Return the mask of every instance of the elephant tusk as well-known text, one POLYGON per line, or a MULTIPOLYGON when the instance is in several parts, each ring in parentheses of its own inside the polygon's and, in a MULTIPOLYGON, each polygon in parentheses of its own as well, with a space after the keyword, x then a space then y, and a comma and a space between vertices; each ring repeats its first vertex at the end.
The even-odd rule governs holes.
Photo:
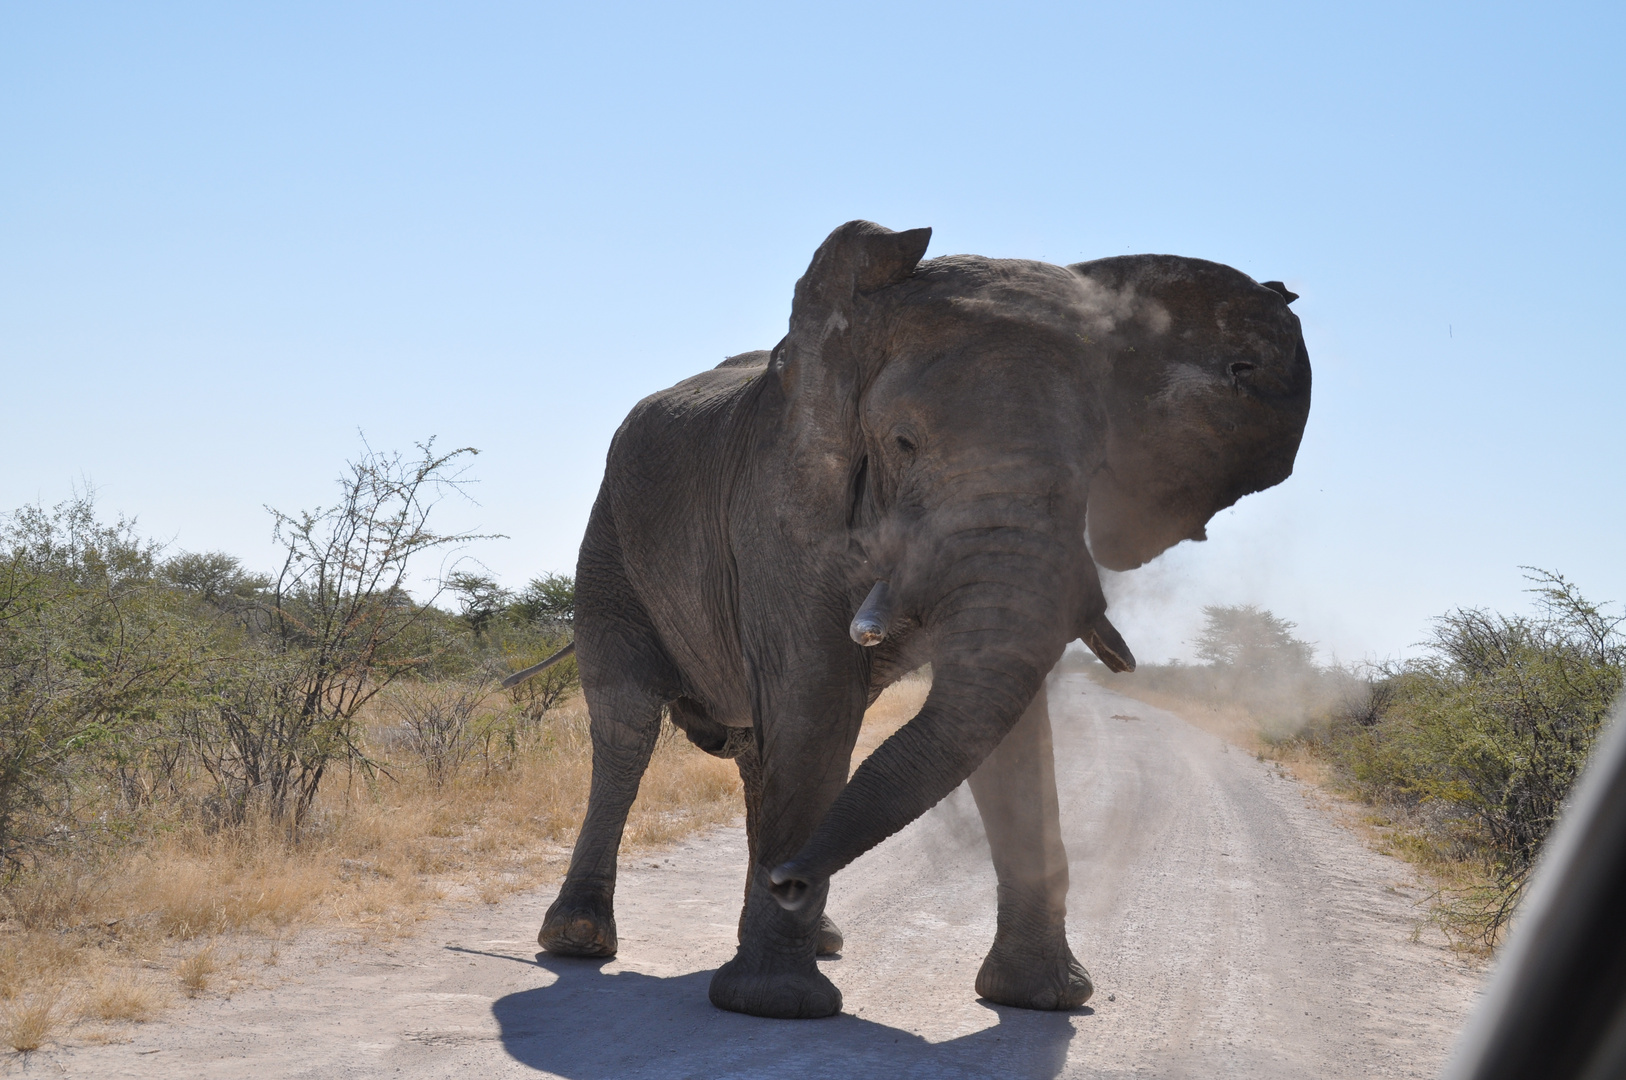
POLYGON ((1120 634, 1103 613, 1088 622, 1081 635, 1085 643, 1108 668, 1116 673, 1133 672, 1136 668, 1136 661, 1120 634))
POLYGON ((849 627, 849 634, 854 641, 862 646, 872 647, 886 638, 892 616, 892 606, 888 581, 877 580, 855 615, 849 627))

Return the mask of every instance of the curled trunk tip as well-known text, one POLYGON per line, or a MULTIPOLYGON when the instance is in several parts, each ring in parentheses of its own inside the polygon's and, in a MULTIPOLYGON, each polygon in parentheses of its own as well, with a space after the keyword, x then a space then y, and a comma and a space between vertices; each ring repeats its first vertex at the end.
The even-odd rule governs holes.
POLYGON ((777 866, 770 874, 770 891, 779 905, 786 910, 794 911, 804 907, 811 891, 810 873, 794 861, 777 866))

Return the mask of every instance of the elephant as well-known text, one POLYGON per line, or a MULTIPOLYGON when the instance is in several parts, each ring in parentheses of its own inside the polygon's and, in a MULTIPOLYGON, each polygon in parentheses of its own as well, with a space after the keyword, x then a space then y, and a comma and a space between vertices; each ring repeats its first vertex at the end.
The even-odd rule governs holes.
POLYGON ((1163 254, 1115 257, 1071 265, 960 255, 923 260, 931 230, 896 231, 854 220, 830 233, 795 286, 787 335, 770 351, 745 352, 638 403, 615 434, 579 553, 574 647, 590 718, 593 760, 589 802, 566 876, 537 939, 552 954, 607 957, 617 950, 613 904, 618 844, 665 714, 701 749, 736 760, 743 781, 750 860, 736 955, 713 974, 708 996, 719 1008, 774 1018, 812 1018, 838 1013, 843 998, 814 960, 836 931, 822 913, 832 875, 968 781, 992 848, 998 885, 996 934, 974 989, 995 1003, 1041 1010, 1077 1007, 1093 990, 1066 937, 1067 855, 1062 845, 1044 680, 1071 641, 1081 639, 1113 669, 1132 670, 1134 657, 1108 619, 1097 567, 1132 570, 1183 539, 1201 540, 1213 514, 1290 476, 1310 407, 1311 367, 1290 291, 1217 263, 1163 254), (885 686, 929 661, 934 681, 922 709, 848 776, 863 712, 885 686))

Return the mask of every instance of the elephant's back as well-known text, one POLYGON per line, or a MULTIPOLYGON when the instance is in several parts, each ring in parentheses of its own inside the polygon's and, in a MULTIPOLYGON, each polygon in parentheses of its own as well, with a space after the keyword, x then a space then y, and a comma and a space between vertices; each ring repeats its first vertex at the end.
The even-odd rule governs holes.
POLYGON ((613 516, 626 575, 685 682, 685 690, 722 723, 748 708, 734 616, 734 575, 726 521, 727 501, 744 462, 742 428, 749 428, 750 393, 761 368, 739 366, 709 370, 643 399, 629 414, 611 444, 602 493, 613 516))

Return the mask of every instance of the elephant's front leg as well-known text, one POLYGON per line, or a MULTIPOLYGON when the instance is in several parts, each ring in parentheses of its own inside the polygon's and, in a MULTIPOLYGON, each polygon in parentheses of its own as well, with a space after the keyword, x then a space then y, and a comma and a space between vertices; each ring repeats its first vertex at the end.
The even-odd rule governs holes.
MULTIPOLYGON (((748 865, 744 888, 745 903, 742 907, 739 923, 739 938, 743 942, 746 922, 745 910, 749 903, 759 859, 758 821, 762 794, 763 775, 761 762, 754 743, 739 754, 736 763, 741 777, 745 803, 748 846, 748 865)), ((844 944, 844 935, 827 913, 821 916, 816 950, 818 956, 831 956, 839 954, 844 944)))
POLYGON ((849 760, 863 713, 863 684, 845 673, 830 673, 829 679, 809 680, 822 691, 816 697, 765 702, 761 765, 758 801, 753 818, 754 859, 740 929, 740 944, 735 957, 716 972, 710 986, 710 1001, 722 1009, 775 1018, 817 1018, 840 1011, 841 993, 814 963, 821 937, 827 881, 795 911, 786 910, 770 893, 769 869, 791 857, 806 842, 845 783, 849 760))
POLYGON ((1055 1010, 1081 1006, 1094 992, 1089 975, 1074 957, 1066 941, 1065 904, 1069 881, 1066 853, 1061 840, 1051 732, 1045 691, 1042 687, 1017 724, 969 780, 989 840, 998 879, 998 917, 995 941, 976 978, 976 993, 993 1002, 1017 1007, 1055 1010))

